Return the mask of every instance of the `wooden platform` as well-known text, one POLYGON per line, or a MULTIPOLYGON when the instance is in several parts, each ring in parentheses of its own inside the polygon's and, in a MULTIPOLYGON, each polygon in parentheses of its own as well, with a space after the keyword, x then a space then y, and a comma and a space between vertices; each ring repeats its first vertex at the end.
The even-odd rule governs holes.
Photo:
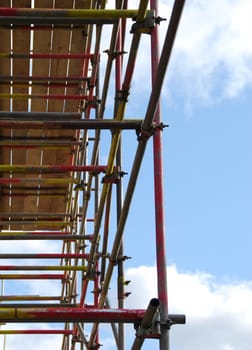
MULTIPOLYGON (((30 172, 29 168, 17 173, 17 166, 39 166, 43 167, 62 165, 66 166, 75 164, 74 155, 77 147, 75 141, 79 141, 79 130, 46 129, 48 128, 32 129, 21 125, 17 128, 2 127, 0 131, 0 225, 0 229, 23 230, 55 230, 64 228, 70 222, 70 218, 66 216, 69 188, 74 177, 74 173, 70 171, 59 173, 30 172), (5 171, 7 164, 9 169, 5 171)), ((13 116, 19 118, 14 112, 29 112, 32 116, 32 112, 80 112, 83 106, 76 96, 88 93, 86 81, 70 81, 65 77, 85 77, 84 65, 90 65, 90 59, 54 58, 29 58, 28 54, 73 54, 85 53, 87 48, 87 37, 84 26, 78 30, 49 27, 31 30, 27 27, 0 28, 0 50, 2 54, 0 68, 0 111, 11 111, 13 116), (16 54, 25 54, 28 57, 20 58, 16 54), (75 100, 69 97, 75 95, 75 100)), ((53 0, 36 0, 36 8, 48 8, 52 7, 53 0)), ((57 0, 56 7, 62 8, 72 8, 73 0, 57 0)), ((13 0, 13 7, 30 7, 30 0, 13 0)), ((89 8, 90 1, 76 0, 76 8, 89 8)), ((3 0, 0 5, 9 7, 9 1, 3 0)))

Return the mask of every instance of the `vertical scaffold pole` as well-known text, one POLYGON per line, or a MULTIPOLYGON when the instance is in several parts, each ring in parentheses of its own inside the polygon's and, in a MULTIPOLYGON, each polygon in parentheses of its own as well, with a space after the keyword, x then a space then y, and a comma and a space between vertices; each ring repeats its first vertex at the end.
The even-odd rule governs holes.
MULTIPOLYGON (((117 282, 118 304, 118 308, 124 308, 124 264, 123 260, 118 262, 118 277, 117 282)), ((115 87, 116 93, 121 90, 122 78, 122 55, 119 54, 116 58, 115 65, 116 79, 115 83, 115 87)), ((123 196, 122 189, 122 181, 120 178, 116 187, 117 209, 117 220, 118 224, 121 212, 123 196)), ((118 323, 118 350, 125 350, 125 331, 123 323, 118 323)), ((123 52, 122 39, 122 20, 120 20, 119 23, 117 40, 116 47, 116 52, 123 52)), ((122 151, 121 138, 119 141, 116 157, 116 166, 122 168, 122 151)), ((121 0, 117 0, 116 4, 117 8, 121 8, 125 5, 125 1, 121 0)), ((123 238, 122 240, 119 252, 120 255, 123 256, 123 238)), ((117 101, 115 107, 117 110, 117 101)), ((115 116, 117 112, 115 109, 115 116)))
MULTIPOLYGON (((158 127, 153 137, 154 178, 155 215, 156 229, 156 252, 157 274, 158 296, 160 304, 160 327, 161 333, 159 346, 160 350, 169 350, 169 334, 168 311, 168 297, 167 274, 166 251, 166 236, 165 227, 164 204, 163 164, 162 139, 162 130, 158 127)), ((170 33, 170 40, 165 41, 170 43, 167 52, 171 51, 180 17, 185 1, 175 1, 167 34, 167 39, 170 33)), ((153 29, 151 36, 152 77, 152 86, 157 78, 157 69, 159 62, 159 46, 158 29, 157 26, 153 29)), ((159 125, 161 121, 160 104, 158 103, 155 112, 153 120, 159 125)), ((155 10, 156 15, 158 12, 158 0, 150 0, 151 9, 155 10)))
MULTIPOLYGON (((165 237, 166 236, 165 227, 163 185, 163 172, 162 149, 162 131, 158 128, 153 137, 153 150, 154 172, 154 185, 155 207, 156 231, 156 255, 158 290, 158 298, 160 302, 160 322, 163 322, 167 318, 168 312, 168 298, 166 264, 165 237)), ((156 25, 151 35, 151 54, 152 84, 154 83, 159 59, 159 45, 158 28, 156 25)), ((165 327, 161 327, 160 350, 169 350, 169 331, 165 327)), ((154 118, 155 122, 160 123, 161 119, 160 104, 158 104, 154 118)), ((155 10, 158 14, 158 2, 155 0, 151 0, 151 8, 155 10)))

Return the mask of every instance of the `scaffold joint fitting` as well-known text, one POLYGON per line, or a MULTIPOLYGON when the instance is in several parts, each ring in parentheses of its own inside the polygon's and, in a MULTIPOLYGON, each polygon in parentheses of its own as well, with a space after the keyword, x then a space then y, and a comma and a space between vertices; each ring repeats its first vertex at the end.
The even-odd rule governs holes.
POLYGON ((168 19, 164 18, 163 18, 159 16, 155 18, 155 23, 159 25, 160 25, 161 21, 165 21, 168 19))
POLYGON ((156 22, 155 20, 154 11, 149 11, 147 14, 147 15, 143 21, 139 21, 134 23, 131 28, 130 33, 145 33, 150 34, 152 30, 155 26, 156 22))
POLYGON ((83 276, 83 280, 95 280, 96 276, 97 278, 98 273, 95 271, 90 271, 92 272, 88 272, 83 276))
POLYGON ((136 130, 137 138, 138 141, 145 140, 146 140, 152 136, 153 136, 156 130, 161 130, 161 132, 164 128, 169 126, 169 125, 161 123, 157 123, 153 122, 150 129, 148 130, 143 129, 143 128, 140 130, 136 130))
POLYGON ((162 123, 157 123, 153 122, 152 124, 152 128, 155 130, 156 129, 162 130, 167 127, 169 127, 169 125, 167 124, 165 124, 161 122, 162 123))
POLYGON ((147 130, 141 129, 140 131, 138 130, 136 131, 137 137, 137 141, 148 140, 152 135, 153 137, 154 132, 154 128, 152 126, 151 129, 147 130))
POLYGON ((128 101, 129 91, 125 89, 126 90, 118 90, 116 93, 115 100, 118 101, 126 102, 128 101))
POLYGON ((87 185, 82 179, 77 185, 76 183, 76 187, 75 185, 74 190, 85 190, 85 189, 87 185))
POLYGON ((91 293, 96 294, 100 294, 101 292, 101 288, 96 288, 92 290, 91 293))
POLYGON ((112 52, 108 49, 103 51, 104 53, 108 53, 106 54, 113 59, 117 58, 119 56, 127 53, 127 51, 116 51, 112 52))
POLYGON ((105 175, 102 179, 102 183, 118 183, 118 182, 123 176, 127 174, 126 172, 120 171, 118 172, 113 172, 113 173, 109 175, 105 175))
POLYGON ((160 327, 163 327, 167 329, 170 329, 172 325, 179 324, 185 324, 186 322, 186 316, 182 314, 171 314, 173 315, 168 315, 168 319, 164 321, 159 321, 160 327))
POLYGON ((118 174, 114 173, 113 173, 109 175, 105 175, 102 179, 102 183, 117 183, 119 180, 118 174))
POLYGON ((126 260, 131 259, 131 257, 124 255, 120 255, 116 258, 118 259, 116 260, 121 262, 126 260))
MULTIPOLYGON (((89 108, 91 108, 96 109, 101 102, 101 100, 96 98, 94 98, 94 99, 90 101, 86 101, 85 104, 84 108, 83 106, 83 111, 85 111, 89 108)), ((90 86, 92 87, 91 84, 90 86)))
POLYGON ((88 348, 91 350, 95 350, 99 349, 102 345, 102 344, 95 343, 90 347, 88 348))

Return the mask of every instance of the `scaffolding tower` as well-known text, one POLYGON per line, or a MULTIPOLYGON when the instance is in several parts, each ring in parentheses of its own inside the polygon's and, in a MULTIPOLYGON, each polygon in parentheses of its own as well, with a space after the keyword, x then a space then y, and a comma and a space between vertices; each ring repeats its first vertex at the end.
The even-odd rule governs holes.
MULTIPOLYGON (((161 120, 159 102, 162 85, 185 1, 175 0, 171 14, 165 23, 158 13, 158 0, 135 0, 135 9, 128 8, 127 0, 115 0, 112 9, 112 1, 94 0, 1 0, 0 15, 0 242, 0 279, 2 283, 0 302, 0 337, 23 335, 60 336, 59 350, 98 349, 102 344, 103 325, 109 323, 115 349, 140 349, 150 339, 156 339, 157 349, 169 350, 169 330, 172 324, 185 324, 185 315, 168 314, 162 160, 162 131, 165 126, 161 120), (154 204, 155 246, 150 246, 143 235, 140 254, 149 254, 149 249, 156 251, 157 295, 152 298, 145 309, 130 309, 125 307, 126 290, 125 263, 129 257, 124 249, 125 229, 147 144, 150 139, 153 144, 153 165, 148 165, 154 176, 154 204), (150 50, 143 55, 151 70, 142 85, 150 85, 149 96, 142 97, 144 102, 135 100, 131 90, 136 74, 135 70, 140 44, 143 37, 150 41, 150 50), (131 100, 141 106, 142 117, 127 114, 127 107, 131 100), (158 25, 168 26, 164 42, 159 58, 158 25), (134 337, 133 342, 129 345, 125 324, 130 324, 134 337), (131 155, 131 169, 125 169, 123 161, 125 153, 131 155), (34 295, 32 285, 39 287, 40 292, 34 295), (127 139, 129 133, 134 136, 135 144, 127 139), (113 289, 113 300, 109 299, 109 289, 113 289)), ((141 200, 144 206, 144 193, 141 200)))

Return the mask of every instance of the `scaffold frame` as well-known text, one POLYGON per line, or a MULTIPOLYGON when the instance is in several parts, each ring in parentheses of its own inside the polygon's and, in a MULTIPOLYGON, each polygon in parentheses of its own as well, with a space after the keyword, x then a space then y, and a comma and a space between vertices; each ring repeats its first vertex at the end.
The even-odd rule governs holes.
POLYGON ((158 0, 139 0, 135 9, 129 9, 127 0, 114 0, 114 8, 106 8, 106 1, 86 0, 2 0, 0 10, 0 238, 3 247, 0 251, 0 278, 2 285, 0 300, 0 338, 21 335, 29 337, 39 335, 44 337, 55 335, 62 337, 58 350, 98 349, 102 344, 102 324, 110 324, 115 350, 139 349, 150 339, 154 339, 159 350, 169 350, 169 332, 172 325, 185 323, 185 315, 169 314, 168 303, 166 247, 162 136, 164 125, 161 118, 160 105, 161 91, 185 1, 175 0, 168 21, 167 29, 161 51, 159 47, 158 28, 163 19, 158 16, 158 0), (147 145, 151 139, 153 146, 153 164, 149 166, 153 174, 154 216, 153 214, 157 280, 157 295, 151 299, 145 309, 131 309, 125 307, 126 290, 125 267, 128 257, 124 249, 125 228, 147 145), (150 39, 150 69, 149 76, 150 92, 143 116, 127 115, 128 101, 135 98, 131 96, 131 86, 134 79, 136 62, 141 39, 147 35, 150 39), (125 172, 122 156, 123 152, 122 136, 125 132, 134 133, 136 143, 129 174, 125 172), (57 286, 58 294, 50 290, 42 290, 40 295, 21 288, 26 281, 50 282, 57 286), (100 50, 105 26, 111 28, 106 38, 109 45, 106 51, 100 50), (131 324, 133 337, 131 344, 127 342, 125 324, 131 324), (116 286, 116 300, 109 300, 109 291, 113 282, 116 286), (14 283, 20 284, 20 292, 12 292, 14 283), (19 329, 19 323, 27 324, 27 329, 19 329), (125 51, 126 37, 129 42, 129 52, 125 51), (39 324, 56 324, 47 329, 39 324), (8 328, 8 324, 16 324, 16 329, 8 328), (51 251, 50 247, 57 247, 58 251, 51 251), (43 251, 35 250, 41 246, 43 251))

